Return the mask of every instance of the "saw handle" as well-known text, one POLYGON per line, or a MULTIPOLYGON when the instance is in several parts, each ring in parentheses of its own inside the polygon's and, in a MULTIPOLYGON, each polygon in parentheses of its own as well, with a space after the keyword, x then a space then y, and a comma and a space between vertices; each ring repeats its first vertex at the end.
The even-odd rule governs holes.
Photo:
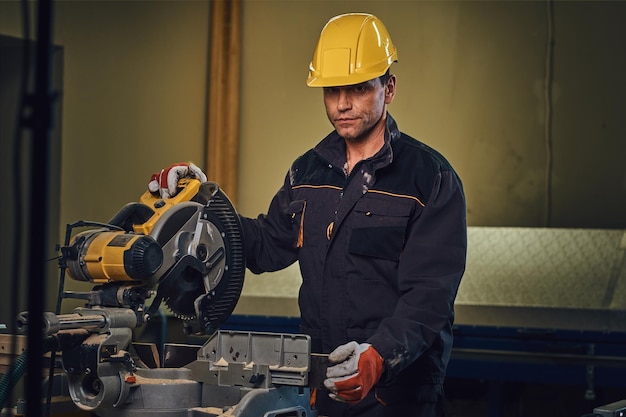
POLYGON ((137 224, 133 226, 133 230, 137 233, 141 233, 147 235, 151 232, 155 224, 162 215, 173 206, 182 202, 191 201, 193 197, 197 194, 200 188, 201 184, 200 180, 193 178, 181 178, 178 183, 178 191, 173 197, 164 199, 148 190, 140 197, 139 201, 154 210, 152 217, 142 224, 137 224))

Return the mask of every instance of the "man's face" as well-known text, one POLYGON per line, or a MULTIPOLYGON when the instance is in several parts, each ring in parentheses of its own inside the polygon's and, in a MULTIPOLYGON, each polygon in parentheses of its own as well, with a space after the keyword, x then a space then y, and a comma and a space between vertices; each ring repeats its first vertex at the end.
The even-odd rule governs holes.
POLYGON ((395 92, 395 78, 392 74, 384 86, 378 78, 355 85, 323 88, 324 101, 328 118, 340 136, 349 141, 358 142, 366 140, 373 128, 385 113, 386 107, 391 101, 395 92))

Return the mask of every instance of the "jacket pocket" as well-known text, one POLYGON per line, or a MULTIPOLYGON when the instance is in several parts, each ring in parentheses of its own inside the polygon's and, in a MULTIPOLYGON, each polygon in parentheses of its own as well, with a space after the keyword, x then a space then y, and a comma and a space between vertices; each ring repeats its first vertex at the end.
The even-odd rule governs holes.
POLYGON ((405 234, 411 212, 413 208, 412 204, 384 199, 363 197, 356 205, 354 211, 354 221, 349 243, 349 250, 352 254, 372 257, 394 261, 398 261, 404 245, 405 234))
POLYGON ((361 228, 353 230, 350 237, 349 250, 352 254, 377 258, 385 259, 398 262, 404 243, 405 228, 400 226, 381 226, 383 227, 361 228))
POLYGON ((306 200, 295 200, 290 203, 287 209, 287 215, 290 217, 292 225, 294 225, 298 230, 297 239, 295 243, 295 247, 300 248, 303 246, 304 232, 304 215, 306 207, 306 200))

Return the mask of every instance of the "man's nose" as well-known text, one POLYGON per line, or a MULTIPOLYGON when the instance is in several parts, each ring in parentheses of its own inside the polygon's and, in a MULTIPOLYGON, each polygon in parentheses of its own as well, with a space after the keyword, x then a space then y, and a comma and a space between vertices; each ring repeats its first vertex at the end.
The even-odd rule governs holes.
POLYGON ((340 89, 339 92, 337 102, 338 110, 342 111, 349 110, 351 107, 351 102, 350 97, 347 91, 343 89, 340 89))

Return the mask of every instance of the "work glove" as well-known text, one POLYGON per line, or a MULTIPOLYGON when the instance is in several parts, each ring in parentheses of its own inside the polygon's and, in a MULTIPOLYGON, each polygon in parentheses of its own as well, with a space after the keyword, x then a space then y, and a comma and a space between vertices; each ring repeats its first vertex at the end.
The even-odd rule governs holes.
POLYGON ((207 178, 203 171, 191 162, 186 163, 175 163, 157 173, 152 174, 148 186, 149 192, 156 193, 158 192, 163 199, 173 197, 177 192, 178 181, 182 178, 196 178, 202 182, 206 182, 207 178))
POLYGON ((383 371, 383 359, 371 344, 365 343, 359 344, 354 341, 338 347, 329 355, 329 363, 334 364, 328 367, 326 374, 327 378, 324 382, 325 387, 330 391, 329 396, 334 400, 353 404, 358 402, 365 398, 369 391, 380 378, 383 371))

